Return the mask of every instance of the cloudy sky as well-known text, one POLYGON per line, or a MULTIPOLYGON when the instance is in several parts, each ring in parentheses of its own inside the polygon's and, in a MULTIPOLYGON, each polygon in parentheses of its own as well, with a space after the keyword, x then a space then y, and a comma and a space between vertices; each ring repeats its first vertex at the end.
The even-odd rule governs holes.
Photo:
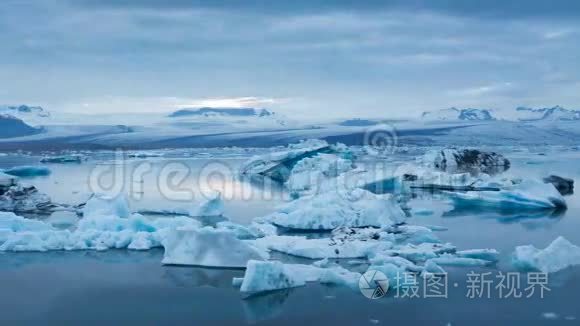
POLYGON ((479 1, 352 1, 294 0, 290 1, 82 0, 3 0, 0 4, 0 104, 39 104, 51 110, 96 113, 119 112, 165 112, 181 106, 249 106, 268 107, 286 114, 316 118, 349 116, 395 118, 418 115, 422 111, 453 106, 504 109, 520 106, 552 106, 557 104, 580 109, 580 1, 501 1, 497 0, 479 1))

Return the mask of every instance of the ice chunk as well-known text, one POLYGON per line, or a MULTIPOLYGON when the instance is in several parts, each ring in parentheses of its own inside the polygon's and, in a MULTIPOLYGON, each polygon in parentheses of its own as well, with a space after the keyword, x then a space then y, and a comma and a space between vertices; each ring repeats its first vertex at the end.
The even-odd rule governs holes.
POLYGON ((447 253, 454 253, 456 249, 454 246, 448 243, 444 244, 434 243, 422 243, 418 244, 410 244, 398 245, 394 246, 389 250, 385 251, 385 254, 389 254, 392 256, 399 256, 411 261, 415 262, 426 261, 430 259, 435 258, 447 253))
POLYGON ((456 251, 457 256, 465 258, 471 258, 484 260, 492 262, 497 262, 499 259, 499 253, 497 250, 493 249, 469 249, 471 250, 456 251))
POLYGON ((553 185, 544 183, 538 180, 528 179, 511 186, 504 187, 499 191, 478 191, 456 192, 445 192, 453 199, 456 208, 467 207, 491 207, 508 210, 517 209, 544 209, 565 208, 567 205, 565 200, 553 185))
POLYGON ((60 156, 44 157, 39 161, 42 163, 81 163, 83 160, 83 156, 79 155, 64 155, 60 156))
POLYGON ((84 206, 82 210, 84 217, 105 216, 113 216, 123 218, 127 218, 130 214, 130 210, 128 202, 124 195, 110 196, 103 194, 93 194, 89 199, 84 206))
POLYGON ((244 268, 249 260, 260 260, 267 259, 268 255, 263 251, 259 250, 253 246, 251 242, 239 240, 234 232, 207 227, 203 228, 188 227, 186 228, 177 228, 169 231, 166 238, 163 243, 165 250, 163 264, 189 265, 215 267, 236 268, 244 268))
POLYGON ((580 247, 571 243, 563 237, 560 236, 552 242, 549 246, 542 250, 530 245, 520 246, 516 247, 512 260, 513 265, 520 270, 538 270, 547 273, 551 273, 559 271, 571 266, 580 265, 580 247))
POLYGON ((302 286, 306 285, 306 277, 293 272, 290 268, 280 262, 274 261, 265 262, 261 261, 250 260, 247 264, 247 266, 243 281, 241 285, 240 292, 246 292, 253 293, 283 289, 302 286))
POLYGON ((162 241, 167 237, 167 229, 181 227, 200 227, 199 222, 185 217, 165 218, 150 220, 136 214, 125 218, 113 216, 102 216, 86 217, 81 220, 74 231, 66 230, 57 230, 47 223, 27 219, 12 214, 0 216, 0 251, 36 251, 59 250, 104 250, 114 248, 120 249, 124 248, 140 250, 160 247, 162 241))
POLYGON ((47 195, 38 191, 34 186, 25 186, 18 184, 7 188, 0 196, 0 210, 16 212, 26 212, 30 213, 35 212, 44 212, 48 211, 56 206, 51 201, 50 197, 47 195))
POLYGON ((330 238, 308 239, 302 236, 269 236, 255 240, 251 240, 255 245, 268 250, 276 251, 296 256, 313 259, 336 258, 364 258, 374 251, 389 248, 393 245, 389 241, 363 240, 340 241, 330 238))
POLYGON ((201 203, 198 207, 190 211, 188 215, 190 216, 203 217, 210 217, 221 216, 223 215, 224 205, 220 192, 215 192, 209 196, 206 201, 201 203))
POLYGON ((142 208, 136 211, 141 214, 152 215, 181 215, 195 217, 219 217, 223 215, 224 204, 220 192, 214 192, 204 201, 183 207, 178 207, 170 209, 156 209, 142 208))
POLYGON ((327 142, 319 140, 308 140, 297 144, 289 145, 285 151, 276 152, 261 156, 254 157, 241 168, 241 173, 247 175, 261 175, 272 179, 279 182, 284 182, 288 180, 291 171, 298 162, 305 158, 311 157, 321 153, 328 153, 332 151, 331 147, 327 142))
POLYGON ((422 161, 435 168, 449 172, 481 172, 489 174, 496 174, 510 168, 510 162, 503 155, 493 152, 486 152, 475 149, 463 149, 447 148, 447 149, 431 151, 427 152, 422 161))
POLYGON ((349 271, 339 266, 319 267, 310 265, 292 264, 283 264, 277 261, 249 261, 240 290, 247 293, 253 293, 283 289, 302 286, 309 282, 318 282, 330 284, 345 285, 353 287, 357 284, 361 274, 349 271))
POLYGON ((28 219, 18 216, 11 212, 0 212, 0 232, 12 232, 33 231, 37 231, 54 230, 51 226, 43 222, 38 220, 28 219))
POLYGON ((367 272, 371 271, 375 271, 382 272, 387 278, 389 284, 389 288, 393 288, 394 289, 402 287, 406 281, 416 284, 412 281, 403 279, 406 277, 410 278, 414 278, 414 274, 406 272, 405 268, 391 263, 386 263, 385 264, 373 265, 369 266, 367 272))
POLYGON ((7 188, 16 185, 17 183, 18 178, 12 175, 7 174, 3 172, 0 172, 0 188, 7 188))
POLYGON ((3 172, 10 175, 20 177, 28 177, 43 176, 47 176, 51 174, 51 170, 46 167, 30 166, 17 166, 4 170, 3 172))
POLYGON ((289 177, 286 183, 287 188, 294 192, 302 192, 310 190, 318 191, 317 186, 324 182, 329 178, 334 178, 344 172, 351 170, 354 166, 352 161, 348 159, 345 159, 334 154, 326 154, 322 153, 315 156, 305 158, 296 163, 292 169, 289 177))
POLYGON ((336 190, 311 196, 302 197, 283 206, 277 212, 266 218, 276 225, 292 229, 313 230, 330 230, 341 226, 356 227, 374 226, 379 227, 393 224, 404 219, 404 212, 386 195, 375 195, 363 189, 356 189, 345 193, 336 190))
POLYGON ((429 259, 433 263, 438 265, 451 266, 483 266, 488 265, 493 262, 486 260, 473 258, 459 257, 449 254, 443 254, 441 256, 429 259))

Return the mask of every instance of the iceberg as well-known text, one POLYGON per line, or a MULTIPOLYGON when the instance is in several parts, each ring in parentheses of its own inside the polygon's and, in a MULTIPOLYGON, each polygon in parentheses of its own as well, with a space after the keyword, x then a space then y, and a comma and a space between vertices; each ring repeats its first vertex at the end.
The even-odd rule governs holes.
POLYGON ((546 273, 553 273, 575 265, 580 265, 580 247, 573 244, 563 237, 560 236, 552 242, 549 246, 544 249, 538 249, 532 245, 517 246, 512 258, 512 263, 517 269, 525 271, 528 270, 537 270, 546 273))
POLYGON ((349 271, 337 265, 325 267, 319 267, 311 265, 293 264, 286 264, 276 261, 249 261, 246 270, 240 289, 241 292, 254 294, 260 292, 277 290, 303 286, 307 283, 312 282, 318 282, 326 284, 345 285, 354 288, 357 284, 362 274, 349 271))
POLYGON ((250 260, 247 264, 246 270, 240 289, 241 292, 246 292, 253 293, 283 289, 302 286, 306 285, 306 275, 296 273, 288 266, 276 261, 267 261, 269 262, 250 260))
POLYGON ((457 257, 468 258, 486 260, 486 261, 495 262, 499 261, 499 253, 497 250, 493 249, 472 249, 468 250, 456 251, 457 257))
POLYGON ((180 215, 194 217, 219 217, 223 216, 223 211, 224 207, 223 200, 220 192, 215 192, 210 195, 208 199, 199 203, 189 206, 170 209, 140 209, 136 211, 141 214, 152 215, 180 215))
POLYGON ((15 176, 7 174, 1 171, 0 172, 0 190, 9 188, 10 187, 15 186, 17 183, 18 178, 15 176))
POLYGON ((93 194, 84 205, 82 212, 84 217, 105 216, 113 216, 123 218, 127 218, 131 214, 127 198, 123 195, 111 196, 103 194, 93 194))
POLYGON ((307 239, 305 236, 268 236, 254 240, 249 240, 257 246, 266 250, 271 250, 284 253, 295 256, 313 259, 336 258, 365 258, 371 253, 380 250, 391 248, 392 244, 387 241, 374 241, 360 240, 340 241, 330 238, 307 239))
POLYGON ((444 254, 438 257, 431 258, 427 260, 439 266, 485 266, 490 264, 493 262, 487 260, 474 258, 460 257, 455 256, 450 254, 444 254))
POLYGON ((229 268, 245 268, 249 260, 263 260, 268 258, 267 252, 260 250, 250 242, 239 240, 234 232, 227 230, 217 229, 210 227, 198 228, 200 227, 183 227, 171 229, 167 232, 163 244, 165 251, 162 263, 173 265, 186 265, 229 268))
POLYGON ((310 230, 331 230, 341 226, 352 227, 362 227, 373 226, 378 227, 387 226, 404 220, 405 216, 403 211, 391 199, 388 195, 376 195, 362 189, 355 189, 344 193, 336 190, 311 196, 301 197, 279 208, 277 212, 265 218, 275 225, 291 229, 310 230))
POLYGON ((447 172, 470 172, 492 174, 496 174, 510 168, 510 161, 502 155, 494 152, 487 152, 474 149, 463 149, 447 148, 442 150, 436 150, 427 152, 422 159, 427 165, 436 169, 447 172))
POLYGON ((0 211, 20 212, 27 213, 45 213, 50 211, 57 206, 52 203, 52 202, 49 196, 39 191, 33 186, 24 186, 20 184, 17 184, 0 191, 0 211))
POLYGON ((319 186, 328 179, 334 178, 343 173, 353 169, 354 165, 351 159, 346 159, 334 154, 327 154, 321 153, 311 157, 306 157, 295 164, 291 171, 288 179, 286 182, 286 187, 295 193, 298 193, 312 190, 317 191, 319 186))
POLYGON ((79 155, 63 155, 61 156, 51 156, 53 157, 48 156, 41 158, 40 162, 43 163, 82 163, 83 159, 83 156, 79 155))
POLYGON ((153 220, 147 219, 140 215, 134 214, 126 218, 122 218, 115 216, 98 216, 86 217, 79 221, 74 231, 56 229, 50 224, 21 217, 12 214, 0 221, 0 251, 38 251, 61 250, 101 250, 126 248, 136 250, 143 250, 161 246, 167 235, 168 229, 182 227, 200 227, 200 223, 188 217, 162 218, 153 220))
POLYGON ((467 207, 490 207, 507 210, 518 209, 549 209, 566 208, 567 205, 565 200, 552 184, 547 184, 535 179, 528 179, 508 186, 504 186, 498 191, 486 191, 446 192, 454 202, 456 208, 467 207))
POLYGON ((51 170, 47 167, 27 166, 17 166, 4 170, 3 173, 19 177, 30 177, 43 176, 47 176, 51 174, 51 170))
POLYGON ((242 175, 259 175, 267 177, 279 182, 284 182, 288 180, 292 168, 301 160, 305 158, 314 156, 320 153, 327 153, 331 151, 330 145, 324 141, 312 139, 295 144, 289 145, 285 151, 281 151, 251 158, 241 169, 242 175))

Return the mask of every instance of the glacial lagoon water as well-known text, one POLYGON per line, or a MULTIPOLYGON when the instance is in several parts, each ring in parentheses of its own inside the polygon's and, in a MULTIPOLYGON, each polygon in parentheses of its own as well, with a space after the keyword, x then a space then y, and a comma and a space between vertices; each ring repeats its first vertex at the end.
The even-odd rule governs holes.
MULTIPOLYGON (((54 324, 88 322, 131 322, 213 325, 259 324, 294 325, 298 323, 347 325, 426 324, 440 325, 509 324, 520 322, 530 325, 558 324, 575 325, 580 317, 580 267, 572 268, 550 275, 543 299, 537 294, 529 298, 500 298, 492 283, 490 298, 468 298, 467 273, 490 273, 492 279, 499 272, 515 272, 510 263, 510 256, 516 246, 530 243, 542 249, 558 236, 563 236, 575 244, 580 244, 580 194, 566 196, 568 210, 557 214, 545 213, 513 212, 507 215, 491 210, 453 210, 440 214, 421 213, 410 217, 410 223, 446 227, 437 235, 445 242, 450 242, 460 249, 481 248, 496 248, 502 255, 497 265, 483 268, 445 267, 448 274, 447 298, 426 298, 419 292, 419 298, 402 298, 391 290, 385 298, 372 300, 349 288, 311 284, 305 287, 245 298, 231 284, 232 277, 242 277, 243 271, 161 265, 162 248, 141 252, 122 250, 98 252, 0 253, 0 323, 33 323, 54 324)), ((58 203, 77 204, 87 199, 90 172, 100 165, 120 164, 125 167, 148 162, 152 164, 152 172, 136 179, 123 175, 124 184, 136 193, 132 200, 132 209, 170 209, 188 205, 187 201, 161 195, 156 178, 169 161, 188 168, 188 175, 178 188, 199 189, 199 173, 210 164, 223 164, 226 176, 246 159, 247 155, 215 155, 198 153, 184 157, 131 159, 120 163, 108 155, 96 155, 82 164, 49 164, 52 175, 25 180, 48 194, 58 203)), ((265 195, 261 193, 263 187, 232 176, 224 181, 218 178, 201 186, 216 187, 226 194, 225 215, 235 223, 248 223, 253 217, 266 215, 289 196, 282 189, 274 188, 265 195)), ((536 148, 529 150, 499 150, 513 162, 509 175, 525 177, 541 177, 553 174, 580 179, 579 152, 560 148, 536 148)), ((38 156, 9 155, 0 158, 0 168, 22 165, 38 164, 38 156)), ((408 154, 397 154, 389 160, 393 164, 412 159, 408 154)), ((441 206, 426 196, 420 202, 421 206, 441 206)))

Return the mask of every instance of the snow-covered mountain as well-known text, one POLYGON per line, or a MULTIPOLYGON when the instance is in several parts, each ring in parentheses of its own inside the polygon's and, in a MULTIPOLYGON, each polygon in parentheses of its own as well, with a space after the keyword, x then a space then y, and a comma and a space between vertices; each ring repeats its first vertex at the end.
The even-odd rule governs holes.
POLYGON ((50 112, 39 106, 19 105, 0 105, 0 114, 14 117, 23 121, 28 124, 34 125, 38 125, 43 124, 51 118, 50 112))
POLYGON ((16 118, 11 115, 4 114, 0 114, 0 138, 5 138, 20 137, 35 134, 41 131, 28 125, 20 119, 16 118))
POLYGON ((572 110, 566 109, 560 106, 556 106, 551 108, 543 108, 537 109, 525 107, 518 107, 516 110, 516 116, 517 120, 522 121, 537 121, 541 120, 552 121, 565 121, 580 120, 580 110, 572 110))
POLYGON ((275 115, 275 113, 265 109, 247 108, 239 108, 217 107, 203 107, 195 109, 186 108, 178 110, 170 114, 169 117, 201 116, 208 117, 216 117, 220 116, 225 117, 267 117, 275 115))
POLYGON ((286 126, 287 122, 284 118, 274 112, 264 109, 252 108, 214 107, 203 107, 199 108, 184 108, 173 112, 166 117, 175 121, 175 123, 199 123, 216 125, 227 124, 257 126, 265 126, 269 125, 276 126, 286 126))
POLYGON ((432 120, 455 121, 491 121, 496 119, 489 110, 485 109, 476 109, 474 108, 460 109, 453 107, 451 108, 425 112, 421 115, 423 120, 432 120))

